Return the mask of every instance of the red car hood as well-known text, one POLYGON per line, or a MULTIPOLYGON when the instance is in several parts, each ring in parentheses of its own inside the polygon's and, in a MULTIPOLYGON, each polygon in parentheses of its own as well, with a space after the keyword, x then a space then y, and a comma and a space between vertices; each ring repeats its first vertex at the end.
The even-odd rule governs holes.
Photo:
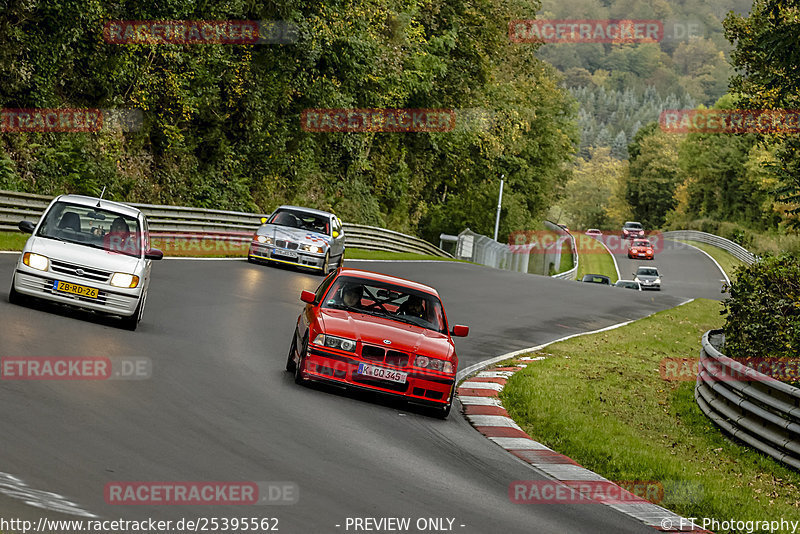
POLYGON ((383 318, 369 315, 333 309, 321 309, 319 318, 326 334, 347 338, 404 352, 415 353, 442 358, 450 358, 454 351, 449 336, 428 329, 383 318), (391 340, 391 345, 384 344, 384 340, 391 340))

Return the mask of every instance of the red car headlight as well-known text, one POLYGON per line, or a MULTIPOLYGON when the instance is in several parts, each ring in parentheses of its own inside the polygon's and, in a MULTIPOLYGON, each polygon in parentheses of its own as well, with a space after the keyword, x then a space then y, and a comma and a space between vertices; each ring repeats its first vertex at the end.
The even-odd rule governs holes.
POLYGON ((417 367, 448 373, 453 373, 453 365, 451 361, 437 359, 424 356, 416 356, 413 364, 417 367))
POLYGON ((356 342, 353 340, 322 334, 318 334, 312 342, 317 345, 338 349, 350 352, 355 352, 356 342))

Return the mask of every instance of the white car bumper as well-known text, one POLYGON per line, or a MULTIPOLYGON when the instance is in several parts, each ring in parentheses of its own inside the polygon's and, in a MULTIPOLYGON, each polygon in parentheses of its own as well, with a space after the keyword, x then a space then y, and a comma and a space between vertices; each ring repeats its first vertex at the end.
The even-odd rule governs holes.
POLYGON ((14 287, 17 292, 26 295, 95 311, 122 316, 130 316, 134 314, 138 305, 143 289, 142 284, 138 287, 133 289, 117 288, 106 283, 102 283, 64 274, 38 270, 19 264, 15 272, 14 281, 14 287), (94 298, 55 291, 53 287, 56 280, 98 289, 98 297, 94 298))

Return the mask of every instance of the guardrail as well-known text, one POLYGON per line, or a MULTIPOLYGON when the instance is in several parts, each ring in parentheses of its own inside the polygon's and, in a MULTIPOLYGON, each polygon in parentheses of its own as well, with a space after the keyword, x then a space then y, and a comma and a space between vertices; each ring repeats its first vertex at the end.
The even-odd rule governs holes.
MULTIPOLYGON (((260 225, 260 219, 269 215, 233 211, 134 203, 127 203, 143 211, 147 217, 151 232, 165 236, 193 235, 214 236, 223 236, 229 240, 247 241, 260 225)), ((452 258, 452 255, 421 239, 398 232, 372 226, 343 223, 346 246, 375 250, 395 252, 407 252, 452 258)), ((9 231, 17 231, 17 224, 22 220, 37 221, 53 198, 48 196, 0 190, 0 230, 9 231)))
POLYGON ((740 245, 734 242, 716 235, 704 232, 691 230, 681 230, 679 231, 667 231, 662 234, 664 238, 691 240, 709 244, 727 251, 740 260, 748 264, 752 264, 757 260, 757 256, 740 245))
POLYGON ((722 346, 722 330, 710 330, 703 335, 701 353, 695 390, 695 399, 702 412, 725 432, 785 464, 800 470, 800 389, 761 373, 722 354, 714 345, 722 346))
POLYGON ((556 224, 550 221, 545 221, 545 225, 553 230, 566 235, 570 239, 571 245, 572 259, 573 267, 566 271, 553 275, 552 278, 575 280, 577 274, 579 263, 579 257, 575 238, 572 234, 556 224))

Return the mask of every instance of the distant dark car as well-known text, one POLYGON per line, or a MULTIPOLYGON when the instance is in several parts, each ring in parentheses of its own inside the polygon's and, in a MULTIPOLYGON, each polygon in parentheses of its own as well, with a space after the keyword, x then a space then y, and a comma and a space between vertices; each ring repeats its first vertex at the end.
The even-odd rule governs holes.
POLYGON ((631 239, 645 236, 645 232, 640 222, 628 221, 623 225, 622 232, 622 237, 625 239, 631 239))
POLYGON ((632 280, 618 280, 614 285, 614 287, 636 290, 641 291, 642 289, 641 285, 639 282, 632 280))
POLYGON ((608 276, 596 274, 585 274, 580 282, 584 282, 600 284, 611 285, 610 279, 608 276))
POLYGON ((662 277, 657 268, 655 267, 650 267, 640 266, 634 274, 634 281, 641 283, 642 289, 650 289, 661 290, 662 277))
POLYGON ((602 236, 602 232, 598 229, 592 228, 593 229, 588 229, 585 233, 585 235, 592 237, 597 237, 602 236))
POLYGON ((646 239, 635 239, 630 242, 627 254, 629 259, 654 259, 654 249, 650 241, 646 239))

